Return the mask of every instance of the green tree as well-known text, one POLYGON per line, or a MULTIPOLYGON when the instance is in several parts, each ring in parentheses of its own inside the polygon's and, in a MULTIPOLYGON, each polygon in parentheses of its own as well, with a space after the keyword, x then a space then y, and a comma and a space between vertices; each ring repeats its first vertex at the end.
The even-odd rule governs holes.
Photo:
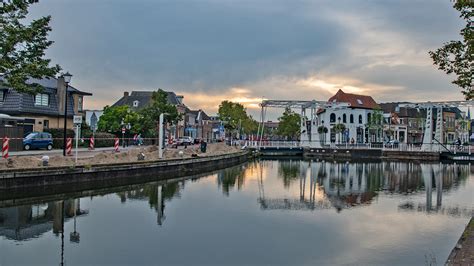
POLYGON ((167 93, 161 89, 157 89, 159 90, 153 93, 151 102, 145 107, 139 111, 140 119, 140 130, 145 136, 149 137, 157 135, 157 130, 159 119, 160 114, 165 113, 165 123, 176 124, 181 118, 176 107, 168 102, 167 97, 167 93))
POLYGON ((251 116, 247 114, 247 110, 242 104, 229 101, 223 101, 219 106, 218 113, 219 119, 224 122, 224 126, 228 131, 236 133, 237 131, 241 129, 243 133, 249 134, 257 131, 258 124, 251 116))
POLYGON ((440 70, 442 70, 448 74, 454 74, 458 77, 452 82, 464 90, 462 92, 467 100, 474 99, 473 88, 474 84, 473 80, 474 76, 474 28, 473 24, 474 10, 474 1, 470 0, 456 0, 454 6, 454 8, 460 12, 460 17, 466 21, 466 25, 460 32, 462 40, 446 42, 441 48, 434 51, 430 51, 429 54, 435 65, 437 65, 440 70))
POLYGON ((98 124, 98 130, 104 132, 108 132, 119 135, 121 134, 121 129, 123 126, 122 122, 125 124, 129 124, 133 127, 131 129, 132 133, 138 133, 141 129, 140 117, 137 113, 132 111, 128 106, 124 105, 125 106, 115 106, 111 107, 107 106, 104 109, 104 113, 100 118, 98 124))
POLYGON ((298 114, 294 112, 288 107, 287 107, 284 112, 282 116, 278 118, 279 122, 278 129, 277 129, 279 137, 280 136, 285 137, 292 140, 297 139, 297 138, 300 134, 301 116, 298 114))
POLYGON ((59 65, 50 66, 50 59, 44 58, 46 49, 54 42, 48 40, 48 34, 51 30, 49 23, 52 17, 48 16, 33 20, 28 24, 23 23, 28 13, 28 9, 31 4, 38 2, 38 0, 12 0, 0 2, 0 71, 3 75, 3 80, 0 81, 0 85, 10 87, 19 92, 32 93, 39 92, 42 88, 38 83, 27 84, 27 79, 32 78, 41 79, 47 77, 54 77, 60 70, 59 65))
POLYGON ((371 115, 369 120, 368 121, 367 125, 369 132, 375 132, 376 138, 376 142, 380 141, 383 129, 383 111, 380 109, 375 109, 371 115))
POLYGON ((345 130, 346 128, 345 124, 339 123, 340 124, 336 124, 333 128, 336 134, 339 134, 340 138, 339 139, 341 142, 342 138, 342 134, 345 130))
POLYGON ((320 135, 320 142, 322 142, 324 144, 326 141, 326 135, 328 132, 328 128, 322 125, 320 126, 319 126, 317 130, 320 135))

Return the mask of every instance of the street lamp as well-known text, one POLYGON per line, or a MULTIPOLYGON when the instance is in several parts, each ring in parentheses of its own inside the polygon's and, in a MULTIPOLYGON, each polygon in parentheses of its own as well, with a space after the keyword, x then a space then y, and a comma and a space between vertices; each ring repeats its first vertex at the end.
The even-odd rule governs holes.
POLYGON ((68 85, 71 80, 72 76, 69 72, 68 72, 60 76, 63 78, 66 85, 65 86, 65 91, 64 114, 64 124, 63 143, 63 156, 66 156, 66 141, 67 133, 66 135, 67 127, 67 98, 68 85))

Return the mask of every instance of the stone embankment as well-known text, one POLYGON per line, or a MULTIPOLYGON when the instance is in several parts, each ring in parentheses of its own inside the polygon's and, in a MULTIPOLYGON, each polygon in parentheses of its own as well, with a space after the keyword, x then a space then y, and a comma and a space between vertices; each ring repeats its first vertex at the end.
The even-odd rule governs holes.
POLYGON ((471 219, 461 237, 452 251, 445 265, 474 265, 474 218, 471 219))
POLYGON ((165 179, 171 177, 183 176, 215 170, 238 164, 247 160, 247 152, 236 147, 232 147, 221 144, 212 144, 208 146, 208 152, 204 153, 199 152, 198 146, 178 150, 174 149, 166 150, 163 159, 158 159, 158 152, 155 147, 132 150, 121 153, 102 153, 90 158, 79 159, 76 165, 73 159, 60 156, 50 158, 49 166, 42 166, 40 158, 25 156, 14 158, 3 164, 0 173, 0 190, 8 190, 35 187, 41 187, 70 184, 75 185, 86 182, 96 182, 109 183, 114 185, 118 183, 140 182, 144 176, 149 176, 153 180, 165 179), (145 160, 137 160, 140 153, 145 154, 145 160))
MULTIPOLYGON (((127 163, 136 162, 140 153, 144 154, 144 161, 154 161, 159 160, 158 150, 158 146, 148 146, 146 147, 139 147, 123 152, 116 153, 112 151, 105 151, 97 153, 93 156, 89 157, 79 157, 76 165, 74 156, 63 157, 62 155, 58 155, 50 156, 48 166, 51 167, 63 167, 88 166, 100 164, 123 163, 127 163)), ((163 159, 190 158, 194 155, 199 157, 221 155, 240 151, 239 147, 234 147, 226 145, 223 143, 216 143, 212 144, 208 144, 206 153, 201 153, 199 145, 195 145, 189 146, 185 149, 166 149, 163 155, 163 159), (182 155, 178 154, 182 150, 182 155)), ((43 168, 42 161, 42 155, 30 156, 11 156, 8 160, 0 159, 0 171, 8 169, 43 168)))
POLYGON ((307 149, 303 152, 305 157, 322 159, 345 160, 400 160, 423 161, 440 161, 440 154, 437 152, 404 151, 389 150, 375 149, 345 149, 341 148, 337 149, 333 149, 329 148, 325 149, 321 148, 322 149, 307 149))

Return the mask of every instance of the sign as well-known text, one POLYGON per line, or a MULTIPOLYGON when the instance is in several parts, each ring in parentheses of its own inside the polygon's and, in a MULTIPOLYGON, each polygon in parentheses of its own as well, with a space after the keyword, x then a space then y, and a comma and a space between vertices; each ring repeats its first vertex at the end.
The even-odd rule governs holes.
POLYGON ((73 116, 73 123, 76 124, 81 124, 82 122, 82 116, 75 116, 77 115, 73 116))

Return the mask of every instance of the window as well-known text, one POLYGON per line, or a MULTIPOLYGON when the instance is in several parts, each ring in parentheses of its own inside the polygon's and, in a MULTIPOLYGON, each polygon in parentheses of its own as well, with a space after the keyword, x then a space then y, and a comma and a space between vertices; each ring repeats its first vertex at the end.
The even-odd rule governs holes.
POLYGON ((371 123, 375 121, 371 121, 371 113, 368 113, 367 116, 367 123, 371 123))
POLYGON ((333 113, 331 113, 330 116, 330 123, 335 123, 336 121, 336 115, 333 113))
POLYGON ((343 114, 343 123, 347 123, 346 114, 343 114))
POLYGON ((35 105, 38 106, 49 106, 49 96, 50 95, 41 93, 36 95, 35 96, 35 105))
POLYGON ((0 90, 0 102, 3 102, 4 100, 4 93, 5 95, 4 90, 0 90))
POLYGON ((45 120, 44 119, 43 124, 44 129, 49 129, 49 120, 45 120))
POLYGON ((83 98, 84 97, 80 96, 78 98, 78 111, 81 112, 83 111, 83 98))
POLYGON ((354 118, 353 114, 350 114, 350 123, 354 123, 354 118))
POLYGON ((139 102, 140 101, 136 100, 134 101, 133 102, 133 107, 138 107, 139 103, 139 102))
POLYGON ((363 120, 362 115, 359 115, 359 124, 362 124, 363 122, 363 120))

